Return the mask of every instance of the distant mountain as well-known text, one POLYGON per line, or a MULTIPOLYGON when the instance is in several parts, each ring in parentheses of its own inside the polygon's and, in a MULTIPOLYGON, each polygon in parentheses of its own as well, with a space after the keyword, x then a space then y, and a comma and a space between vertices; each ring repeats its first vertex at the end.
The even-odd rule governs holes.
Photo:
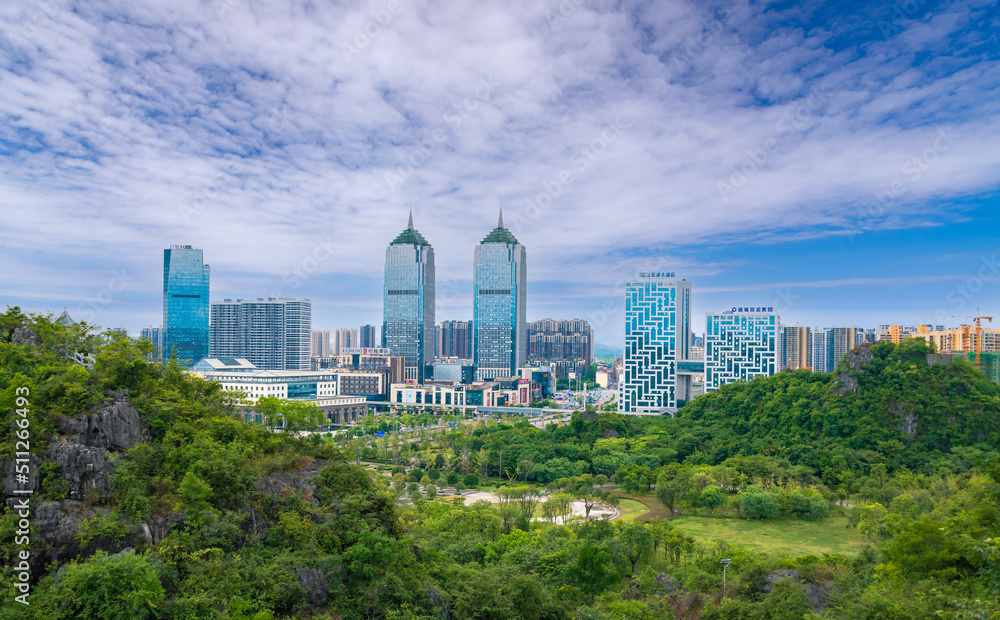
POLYGON ((595 343, 594 355, 598 356, 613 355, 620 356, 622 353, 622 345, 611 345, 603 343, 595 343))

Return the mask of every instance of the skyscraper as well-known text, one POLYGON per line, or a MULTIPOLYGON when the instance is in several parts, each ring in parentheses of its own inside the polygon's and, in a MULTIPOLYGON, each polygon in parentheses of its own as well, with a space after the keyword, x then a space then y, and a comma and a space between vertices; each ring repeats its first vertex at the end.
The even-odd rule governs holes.
POLYGON ((813 347, 811 331, 809 327, 793 326, 781 326, 781 355, 780 370, 813 369, 813 347))
POLYGON ((421 234, 413 228, 412 212, 406 229, 391 242, 386 250, 382 338, 382 346, 389 349, 392 355, 405 357, 405 379, 424 382, 425 363, 433 361, 435 342, 435 273, 433 248, 421 234))
POLYGON ((624 367, 619 379, 619 411, 623 413, 660 414, 678 409, 678 401, 687 401, 691 394, 691 374, 678 374, 678 361, 689 359, 691 343, 690 308, 691 302, 691 283, 684 280, 676 281, 673 273, 640 274, 640 280, 625 282, 625 326, 624 367))
POLYGON ((374 348, 379 347, 378 336, 378 329, 373 325, 362 325, 360 329, 360 347, 365 348, 374 348))
POLYGON ((202 250, 193 248, 189 245, 174 245, 164 251, 163 324, 163 356, 168 360, 173 354, 182 366, 189 367, 209 354, 209 292, 210 266, 204 263, 202 250))
POLYGON ((773 376, 778 369, 779 359, 778 332, 779 319, 772 308, 735 308, 730 312, 708 315, 705 342, 705 392, 716 390, 724 385, 739 381, 748 381, 758 376, 773 376))
POLYGON ((237 357, 246 359, 260 370, 309 370, 311 366, 311 302, 306 299, 272 298, 254 300, 228 299, 211 306, 211 357, 237 357))
POLYGON ((497 227, 490 232, 474 250, 474 317, 473 356, 476 380, 485 380, 516 375, 517 368, 525 365, 527 350, 526 315, 526 250, 503 224, 501 209, 497 227))

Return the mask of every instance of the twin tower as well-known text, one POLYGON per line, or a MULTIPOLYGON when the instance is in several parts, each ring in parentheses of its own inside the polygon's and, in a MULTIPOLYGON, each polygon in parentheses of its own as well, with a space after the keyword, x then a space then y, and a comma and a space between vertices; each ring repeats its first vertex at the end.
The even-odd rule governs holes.
MULTIPOLYGON (((504 225, 501 210, 497 226, 474 249, 473 329, 473 360, 476 381, 515 376, 517 368, 525 366, 527 347, 526 324, 526 249, 504 225)), ((433 362, 435 355, 435 272, 433 247, 414 227, 411 212, 407 227, 389 245, 386 251, 382 337, 383 347, 390 349, 391 354, 405 357, 405 379, 421 383, 431 378, 427 373, 427 365, 433 362)))

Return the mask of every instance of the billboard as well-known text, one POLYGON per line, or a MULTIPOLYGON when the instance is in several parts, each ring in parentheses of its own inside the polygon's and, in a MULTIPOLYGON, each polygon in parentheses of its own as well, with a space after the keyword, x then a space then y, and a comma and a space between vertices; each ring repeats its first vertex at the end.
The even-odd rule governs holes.
POLYGON ((373 347, 369 348, 341 348, 341 354, 354 355, 369 355, 390 356, 390 349, 386 348, 376 348, 373 347))

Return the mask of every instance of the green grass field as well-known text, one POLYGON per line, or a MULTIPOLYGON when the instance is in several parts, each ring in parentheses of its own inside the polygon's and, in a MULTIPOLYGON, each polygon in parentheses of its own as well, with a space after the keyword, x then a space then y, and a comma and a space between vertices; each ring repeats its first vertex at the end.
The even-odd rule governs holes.
POLYGON ((625 521, 632 521, 650 511, 649 507, 645 504, 636 500, 622 499, 619 508, 621 512, 620 520, 625 521))
POLYGON ((863 542, 857 531, 846 528, 846 517, 836 516, 828 518, 821 522, 798 520, 781 520, 763 521, 728 518, 724 519, 692 516, 682 516, 671 521, 674 526, 703 543, 723 540, 731 544, 738 544, 764 552, 769 555, 796 556, 811 554, 836 553, 852 555, 858 552, 863 542))

